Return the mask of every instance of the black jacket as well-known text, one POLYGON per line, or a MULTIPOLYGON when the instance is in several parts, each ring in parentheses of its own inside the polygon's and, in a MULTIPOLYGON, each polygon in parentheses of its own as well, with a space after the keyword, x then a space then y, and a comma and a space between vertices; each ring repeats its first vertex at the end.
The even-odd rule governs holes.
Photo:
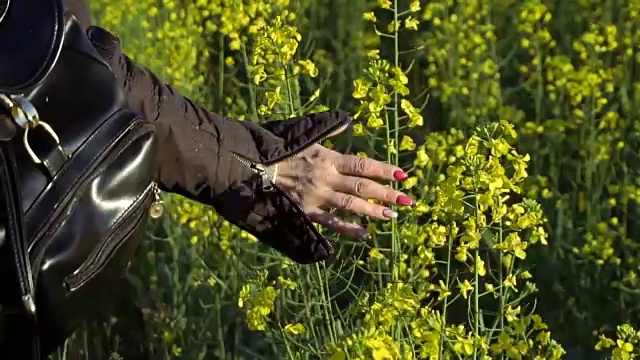
POLYGON ((91 16, 84 0, 63 0, 68 8, 86 28, 88 36, 100 54, 110 65, 125 92, 130 107, 147 118, 155 121, 161 146, 161 164, 158 170, 158 182, 163 190, 179 194, 196 201, 212 206, 230 222, 251 233, 261 241, 280 251, 298 263, 310 263, 327 259, 333 252, 331 245, 319 234, 301 209, 277 188, 272 192, 262 191, 260 179, 232 153, 253 163, 272 164, 288 157, 315 143, 332 131, 350 121, 348 114, 341 111, 326 112, 283 121, 272 122, 263 126, 250 122, 232 120, 208 111, 165 84, 149 70, 136 64, 122 52, 117 37, 103 29, 91 26, 91 16))

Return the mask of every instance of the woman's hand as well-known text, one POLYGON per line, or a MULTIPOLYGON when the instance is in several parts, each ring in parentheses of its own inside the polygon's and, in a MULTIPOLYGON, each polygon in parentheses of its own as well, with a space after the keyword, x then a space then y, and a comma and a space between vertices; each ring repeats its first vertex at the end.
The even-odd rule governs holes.
POLYGON ((359 215, 369 216, 384 220, 396 218, 398 214, 386 206, 369 203, 368 199, 380 200, 385 203, 406 206, 412 205, 413 200, 404 194, 373 180, 402 181, 407 178, 407 174, 397 167, 368 158, 342 154, 319 145, 314 145, 297 156, 279 164, 276 184, 299 204, 312 221, 322 225, 331 230, 347 236, 364 238, 370 234, 358 224, 349 223, 338 217, 323 210, 329 208, 335 208, 352 212, 359 215))

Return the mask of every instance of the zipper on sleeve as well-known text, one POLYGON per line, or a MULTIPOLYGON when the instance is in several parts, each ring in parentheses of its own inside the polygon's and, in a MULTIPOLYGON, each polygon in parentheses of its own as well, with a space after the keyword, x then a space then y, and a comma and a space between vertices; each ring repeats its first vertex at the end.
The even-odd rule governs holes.
POLYGON ((277 164, 270 166, 266 166, 262 164, 255 163, 244 157, 233 152, 232 151, 232 155, 241 163, 247 167, 255 174, 259 177, 261 187, 264 192, 273 192, 274 190, 275 181, 272 181, 269 174, 277 171, 277 164))
POLYGON ((351 123, 351 119, 347 117, 347 120, 339 122, 330 128, 316 140, 311 142, 286 156, 261 164, 252 161, 243 156, 231 151, 231 154, 238 160, 247 167, 252 170, 253 173, 259 176, 262 190, 266 192, 273 192, 276 185, 276 177, 278 169, 278 164, 294 157, 305 151, 312 146, 320 143, 330 137, 343 131, 351 123))

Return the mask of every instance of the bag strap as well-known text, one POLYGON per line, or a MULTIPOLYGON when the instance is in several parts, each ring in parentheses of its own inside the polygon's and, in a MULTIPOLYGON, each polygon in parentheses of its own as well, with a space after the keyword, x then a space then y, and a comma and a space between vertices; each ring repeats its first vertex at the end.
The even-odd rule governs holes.
POLYGON ((47 167, 29 146, 28 132, 40 126, 51 136, 57 145, 56 150, 63 160, 68 157, 61 148, 59 138, 50 126, 39 119, 36 109, 25 97, 15 94, 26 94, 42 82, 53 68, 62 49, 66 7, 61 0, 0 0, 0 43, 1 53, 8 53, 14 56, 1 59, 0 74, 0 256, 0 271, 2 288, 0 297, 5 303, 0 306, 0 336, 7 336, 9 340, 3 344, 0 337, 0 358, 33 359, 40 360, 43 355, 41 352, 36 309, 36 288, 31 266, 24 226, 24 210, 21 202, 20 181, 13 149, 18 131, 22 131, 22 144, 34 163, 47 167), (36 18, 37 22, 26 20, 36 18))
MULTIPOLYGON (((9 309, 3 309, 4 322, 10 332, 11 340, 16 339, 16 344, 6 344, 14 356, 20 354, 20 358, 25 358, 25 352, 30 352, 30 357, 39 360, 41 355, 39 341, 35 297, 35 287, 24 229, 24 213, 22 208, 17 167, 11 141, 18 130, 16 125, 22 125, 14 114, 20 114, 28 117, 23 108, 6 95, 0 94, 0 148, 0 242, 12 258, 13 272, 18 295, 15 299, 10 299, 11 303, 9 309)), ((29 146, 25 135, 25 145, 29 146)))

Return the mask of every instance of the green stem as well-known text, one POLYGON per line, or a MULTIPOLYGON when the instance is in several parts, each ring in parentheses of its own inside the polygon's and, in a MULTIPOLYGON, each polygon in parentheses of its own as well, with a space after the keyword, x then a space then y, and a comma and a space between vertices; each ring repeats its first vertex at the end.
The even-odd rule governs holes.
MULTIPOLYGON (((321 343, 318 336, 316 332, 315 326, 313 326, 313 312, 310 305, 313 301, 307 296, 312 292, 303 291, 299 292, 302 298, 302 303, 305 304, 304 309, 307 317, 310 324, 310 328, 311 336, 316 342, 317 346, 320 346, 321 343)), ((309 284, 313 284, 313 281, 309 277, 309 272, 307 272, 307 276, 303 277, 304 281, 300 281, 300 283, 309 284)))
MULTIPOLYGON (((446 297, 443 304, 442 315, 442 319, 443 319, 440 338, 439 352, 438 359, 441 360, 443 359, 444 351, 444 347, 445 333, 447 322, 447 318, 448 302, 446 297)), ((447 256, 446 267, 446 274, 445 283, 448 287, 450 282, 451 266, 451 254, 453 250, 453 246, 454 236, 449 236, 447 256)))
POLYGON ((282 328, 280 328, 281 335, 286 348, 287 354, 289 359, 294 359, 296 358, 293 353, 292 353, 290 345, 289 347, 289 342, 287 341, 287 337, 282 328))
MULTIPOLYGON (((393 111, 393 131, 394 147, 395 153, 391 161, 391 154, 387 146, 388 161, 398 166, 398 158, 397 153, 399 144, 398 140, 399 116, 399 101, 398 92, 394 90, 393 111)), ((400 252, 400 248, 398 228, 398 224, 397 219, 393 219, 391 224, 392 228, 392 279, 394 282, 398 280, 399 275, 396 270, 398 263, 400 252)), ((397 28, 394 32, 394 66, 399 68, 399 38, 397 28)), ((398 0, 394 0, 394 7, 393 11, 394 15, 394 24, 397 24, 398 18, 398 0)), ((387 121, 387 145, 390 142, 391 132, 387 121)), ((398 184, 394 182, 392 185, 394 189, 398 188, 398 184)))
POLYGON ((243 61, 245 66, 245 70, 249 79, 247 86, 248 86, 250 99, 249 98, 250 104, 250 109, 252 113, 253 120, 256 121, 259 119, 257 110, 256 97, 255 90, 251 79, 249 66, 249 62, 246 48, 243 43, 242 48, 243 61))
POLYGON ((315 265, 315 269, 317 273, 318 279, 318 283, 320 286, 320 291, 322 299, 322 306, 327 324, 327 328, 329 332, 330 339, 332 343, 337 343, 337 339, 336 335, 333 330, 333 324, 329 324, 335 320, 331 316, 329 308, 331 307, 331 303, 327 296, 325 286, 323 279, 322 273, 320 269, 320 266, 317 262, 315 265))
MULTIPOLYGON (((287 91, 289 102, 289 108, 290 114, 289 112, 288 117, 293 117, 295 116, 297 112, 295 108, 294 107, 292 91, 290 81, 291 81, 288 77, 285 79, 286 83, 287 91)), ((287 74, 287 70, 288 69, 284 68, 285 74, 287 74)))
POLYGON ((222 315, 221 311, 222 306, 219 292, 216 292, 215 301, 216 305, 217 317, 216 321, 218 322, 217 330, 218 344, 218 348, 219 354, 226 354, 225 343, 225 337, 223 331, 223 327, 221 323, 222 315))
MULTIPOLYGON (((479 331, 479 318, 480 314, 479 303, 479 270, 478 272, 480 258, 479 251, 480 243, 474 251, 474 293, 473 303, 474 325, 474 353, 473 358, 474 360, 478 359, 478 351, 480 347, 478 340, 480 336, 479 331)), ((474 196, 475 210, 475 227, 476 231, 479 231, 479 225, 478 218, 480 214, 478 195, 479 190, 476 184, 474 184, 474 190, 475 198, 474 196)), ((475 173, 471 177, 476 178, 475 173)))
MULTIPOLYGON (((287 114, 287 117, 291 117, 295 116, 297 112, 294 106, 291 84, 290 85, 290 80, 288 74, 287 67, 282 60, 282 59, 279 55, 278 57, 278 62, 280 66, 283 70, 285 74, 285 82, 288 100, 289 110, 289 114, 287 114)), ((276 46, 276 47, 278 54, 280 53, 280 48, 276 46)))
MULTIPOLYGON (((398 105, 399 101, 398 96, 398 92, 394 90, 394 110, 393 108, 394 116, 395 147, 399 146, 399 112, 398 105)), ((396 68, 399 68, 399 42, 398 29, 395 30, 394 37, 394 64, 396 68)), ((394 0, 394 24, 398 24, 398 11, 397 7, 398 3, 398 0, 394 0)), ((394 164, 398 167, 398 157, 396 153, 394 164)), ((395 183, 394 186, 398 186, 395 183)))

